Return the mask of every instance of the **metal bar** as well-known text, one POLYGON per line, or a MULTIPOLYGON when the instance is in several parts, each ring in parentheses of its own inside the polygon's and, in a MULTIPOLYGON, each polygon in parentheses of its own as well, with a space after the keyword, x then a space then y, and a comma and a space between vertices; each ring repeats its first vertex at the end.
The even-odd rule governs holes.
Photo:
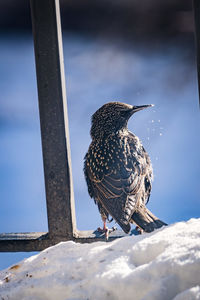
MULTIPOLYGON (((48 233, 41 233, 37 232, 35 233, 18 233, 0 234, 0 252, 22 252, 41 251, 60 242, 60 237, 51 238, 48 233)), ((88 231, 77 231, 72 239, 74 241, 80 243, 90 243, 100 241, 105 241, 105 235, 98 232, 88 231)), ((123 237, 128 235, 123 233, 121 230, 113 231, 109 236, 109 242, 114 240, 114 239, 123 237)), ((63 237, 61 241, 65 241, 69 240, 67 237, 63 237)))
POLYGON ((0 234, 0 252, 22 252, 27 251, 25 252, 34 251, 39 251, 44 249, 52 245, 53 244, 48 238, 48 233, 42 233, 36 232, 38 233, 18 233, 0 234))
MULTIPOLYGON (((105 243, 105 234, 100 233, 97 231, 77 231, 74 237, 74 241, 76 242, 83 243, 90 243, 100 241, 104 241, 105 243)), ((133 233, 129 234, 125 234, 122 230, 118 230, 111 232, 109 235, 109 242, 114 240, 117 238, 119 238, 131 235, 133 233)))
POLYGON ((199 106, 200 104, 200 1, 198 0, 193 0, 194 17, 195 29, 195 33, 196 47, 197 65, 198 82, 199 98, 199 106))
MULTIPOLYGON (((34 40, 36 66, 39 104, 42 143, 46 196, 49 233, 20 233, 0 234, 0 252, 35 251, 40 251, 61 241, 66 241, 71 240, 82 243, 100 241, 105 241, 105 235, 98 232, 76 230, 75 213, 70 155, 69 134, 68 128, 67 109, 65 89, 65 82, 60 19, 59 0, 30 0, 34 40)), ((121 237, 126 236, 121 230, 110 233, 109 241, 121 237)))
POLYGON ((69 139, 66 98, 65 89, 65 81, 61 32, 60 17, 59 0, 30 0, 31 5, 32 25, 33 29, 38 90, 41 131, 46 193, 49 233, 50 238, 72 238, 76 228, 72 178, 69 139))

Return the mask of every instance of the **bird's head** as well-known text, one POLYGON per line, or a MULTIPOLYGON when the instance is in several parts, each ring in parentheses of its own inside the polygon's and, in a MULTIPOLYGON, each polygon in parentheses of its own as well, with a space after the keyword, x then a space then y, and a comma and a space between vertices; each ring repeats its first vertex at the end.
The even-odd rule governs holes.
POLYGON ((148 107, 154 106, 151 104, 152 105, 133 106, 128 104, 117 102, 110 102, 105 104, 96 111, 92 116, 92 124, 90 133, 92 138, 97 138, 109 135, 127 127, 127 124, 129 119, 134 113, 148 107))

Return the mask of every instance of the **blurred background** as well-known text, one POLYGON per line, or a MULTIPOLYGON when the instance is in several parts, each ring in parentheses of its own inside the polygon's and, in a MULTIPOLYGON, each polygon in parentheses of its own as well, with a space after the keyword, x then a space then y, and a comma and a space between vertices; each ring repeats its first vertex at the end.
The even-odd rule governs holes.
MULTIPOLYGON (((120 101, 135 105, 149 104, 154 103, 155 107, 135 114, 129 123, 129 129, 139 136, 150 155, 154 170, 154 180, 151 198, 148 207, 163 220, 169 224, 198 217, 200 212, 199 193, 200 160, 199 155, 199 122, 198 99, 192 4, 190 0, 171 0, 165 1, 153 0, 133 1, 111 0, 66 1, 60 0, 62 22, 64 54, 68 105, 73 176, 76 206, 77 227, 81 230, 89 229, 94 230, 102 224, 97 208, 89 197, 83 174, 83 159, 90 142, 90 117, 100 106, 109 101, 120 101)), ((42 157, 34 54, 29 3, 29 0, 3 0, 0 4, 0 232, 20 232, 47 231, 47 221, 42 157)), ((20 260, 34 253, 0 253, 0 270, 20 260)))

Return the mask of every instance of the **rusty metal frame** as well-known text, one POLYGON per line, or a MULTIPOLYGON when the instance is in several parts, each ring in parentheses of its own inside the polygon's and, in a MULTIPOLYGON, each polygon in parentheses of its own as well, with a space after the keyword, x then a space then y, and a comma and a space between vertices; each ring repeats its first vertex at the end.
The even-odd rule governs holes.
MULTIPOLYGON (((0 252, 35 251, 39 251, 62 241, 72 240, 78 242, 91 242, 99 240, 105 240, 104 236, 97 232, 87 231, 78 231, 76 227, 75 210, 73 189, 71 165, 69 137, 66 94, 63 55, 59 0, 30 0, 35 54, 40 118, 42 145, 45 182, 46 198, 48 221, 48 232, 0 234, 0 252)), ((109 240, 119 237, 124 236, 121 230, 112 233, 109 240)))

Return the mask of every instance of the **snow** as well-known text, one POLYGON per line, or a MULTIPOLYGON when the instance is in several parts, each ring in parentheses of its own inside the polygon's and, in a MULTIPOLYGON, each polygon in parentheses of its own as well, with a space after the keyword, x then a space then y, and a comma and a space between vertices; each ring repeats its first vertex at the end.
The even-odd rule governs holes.
POLYGON ((138 236, 129 236, 109 242, 97 242, 90 244, 80 244, 70 241, 60 243, 41 252, 37 255, 31 257, 7 269, 0 272, 0 299, 11 299, 16 300, 24 299, 31 300, 72 299, 76 300, 81 299, 88 299, 92 300, 105 299, 164 300, 168 299, 181 300, 200 299, 200 219, 191 219, 186 222, 180 222, 160 229, 150 234, 145 234, 138 236))

